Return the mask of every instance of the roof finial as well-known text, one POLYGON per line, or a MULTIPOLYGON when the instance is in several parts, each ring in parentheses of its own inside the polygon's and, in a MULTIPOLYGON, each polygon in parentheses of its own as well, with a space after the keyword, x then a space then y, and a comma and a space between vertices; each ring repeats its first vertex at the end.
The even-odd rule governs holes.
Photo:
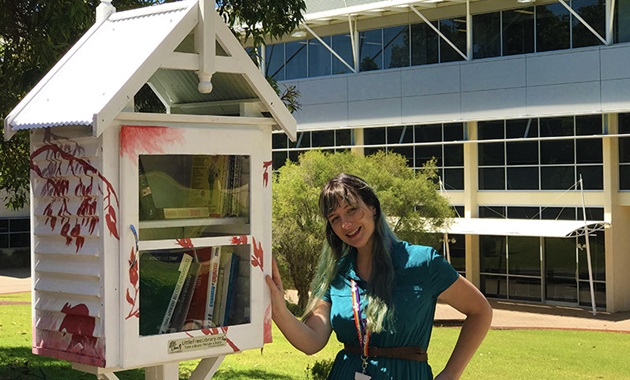
POLYGON ((112 0, 101 0, 101 2, 99 6, 97 6, 96 11, 96 22, 99 23, 104 21, 112 14, 116 11, 115 7, 112 4, 112 0))

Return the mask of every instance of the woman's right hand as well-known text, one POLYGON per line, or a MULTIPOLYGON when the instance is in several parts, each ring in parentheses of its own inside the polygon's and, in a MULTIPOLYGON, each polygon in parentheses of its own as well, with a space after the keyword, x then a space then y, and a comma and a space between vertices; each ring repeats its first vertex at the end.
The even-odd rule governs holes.
POLYGON ((272 315, 275 316, 286 309, 285 298, 285 292, 283 286, 282 281, 277 264, 275 258, 272 258, 272 276, 267 275, 265 279, 270 290, 271 295, 272 307, 272 315))

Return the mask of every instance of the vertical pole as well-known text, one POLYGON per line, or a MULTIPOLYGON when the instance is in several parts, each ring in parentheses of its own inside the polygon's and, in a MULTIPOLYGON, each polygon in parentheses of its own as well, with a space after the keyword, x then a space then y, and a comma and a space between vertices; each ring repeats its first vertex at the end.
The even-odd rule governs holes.
POLYGON ((174 363, 169 363, 145 368, 145 380, 179 380, 179 362, 174 363))
MULTIPOLYGON (((590 244, 589 231, 587 223, 586 211, 584 198, 583 185, 583 180, 581 174, 579 179, 581 195, 583 214, 584 224, 584 233, 586 246, 589 281, 590 293, 592 310, 592 314, 596 316, 596 306, 595 302, 594 289, 592 269, 591 259, 590 244)), ((578 286, 578 292, 579 290, 579 284, 578 286)))

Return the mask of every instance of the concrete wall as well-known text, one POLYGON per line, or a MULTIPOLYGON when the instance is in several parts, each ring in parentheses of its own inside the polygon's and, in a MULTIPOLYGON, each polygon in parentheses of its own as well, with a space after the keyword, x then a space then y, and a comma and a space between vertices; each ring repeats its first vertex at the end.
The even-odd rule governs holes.
POLYGON ((301 130, 347 127, 425 123, 599 113, 630 111, 630 43, 612 46, 595 47, 516 56, 384 70, 319 78, 311 78, 282 82, 296 85, 301 94, 302 110, 295 114, 301 130))

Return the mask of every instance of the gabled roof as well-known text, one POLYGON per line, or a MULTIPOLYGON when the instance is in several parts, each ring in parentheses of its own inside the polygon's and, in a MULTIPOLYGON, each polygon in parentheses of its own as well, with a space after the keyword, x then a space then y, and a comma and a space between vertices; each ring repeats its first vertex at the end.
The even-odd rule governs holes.
MULTIPOLYGON (((99 136, 126 106, 144 84, 148 82, 167 108, 195 109, 194 114, 209 114, 203 110, 225 109, 226 105, 237 105, 247 103, 256 103, 260 112, 271 114, 278 126, 294 140, 296 132, 295 120, 224 22, 213 9, 214 2, 207 0, 185 0, 178 2, 107 14, 92 27, 29 93, 5 119, 5 136, 9 137, 17 130, 69 125, 91 126, 94 135, 99 136), (202 93, 204 85, 199 85, 201 79, 206 80, 212 76, 212 92, 202 93), (220 105, 213 108, 214 102, 220 105)), ((186 112, 178 109, 177 114, 186 112)))

